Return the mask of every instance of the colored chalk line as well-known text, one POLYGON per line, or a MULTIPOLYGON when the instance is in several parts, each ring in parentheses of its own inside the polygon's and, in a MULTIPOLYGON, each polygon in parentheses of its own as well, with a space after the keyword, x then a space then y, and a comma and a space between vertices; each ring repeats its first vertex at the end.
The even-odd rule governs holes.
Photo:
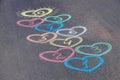
POLYGON ((41 43, 39 44, 45 43, 49 43, 53 46, 61 47, 56 50, 50 51, 52 50, 42 52, 40 53, 39 54, 40 59, 51 62, 59 62, 64 63, 65 67, 69 68, 70 69, 79 71, 88 72, 89 73, 94 71, 103 65, 104 61, 104 60, 102 56, 109 53, 112 49, 112 45, 110 43, 104 42, 98 42, 91 45, 79 45, 82 43, 83 39, 83 38, 79 36, 83 35, 87 30, 87 28, 83 26, 75 26, 71 28, 62 28, 64 27, 64 23, 70 20, 73 17, 69 14, 61 14, 54 16, 46 16, 53 12, 53 9, 51 8, 38 8, 40 9, 33 10, 29 10, 21 12, 21 15, 25 17, 30 17, 31 19, 20 20, 16 22, 17 25, 30 28, 37 30, 35 31, 44 32, 41 34, 32 34, 27 36, 26 39, 31 42, 36 43, 41 43), (80 66, 81 67, 77 67, 69 63, 76 61, 82 62, 80 66), (92 66, 89 65, 89 63, 91 59, 97 59, 96 65, 92 66), (76 54, 75 53, 86 55, 83 57, 72 57, 76 54), (82 49, 86 48, 94 52, 87 52, 82 49), (104 50, 99 46, 105 46, 106 48, 106 50, 104 50), (67 37, 65 38, 57 38, 58 36, 67 37), (73 48, 71 47, 75 47, 75 51, 73 48), (46 24, 45 22, 50 22, 46 24), (41 18, 41 17, 45 17, 46 18, 41 18), (76 41, 78 42, 73 42, 76 41), (60 42, 62 43, 57 43, 60 42), (65 51, 67 52, 64 52, 65 51))

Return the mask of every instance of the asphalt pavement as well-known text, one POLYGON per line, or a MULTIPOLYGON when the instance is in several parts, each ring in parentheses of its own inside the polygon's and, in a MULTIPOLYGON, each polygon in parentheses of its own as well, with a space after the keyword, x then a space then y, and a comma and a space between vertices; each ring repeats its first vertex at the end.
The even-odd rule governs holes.
POLYGON ((0 0, 0 80, 120 80, 120 0, 0 0), (55 16, 60 15, 54 18, 53 17, 47 19, 50 20, 53 18, 53 22, 48 22, 41 24, 42 26, 37 26, 36 25, 36 29, 30 28, 30 24, 31 25, 39 23, 39 19, 43 19, 50 16, 55 16), (42 39, 42 40, 37 42, 31 41, 26 39, 27 36, 32 34, 44 34, 42 39), (65 36, 65 32, 63 31, 62 36, 59 30, 67 28, 71 30, 71 34, 69 31, 69 35, 74 35, 71 38, 65 36), (60 40, 55 43, 55 41, 51 42, 43 42, 51 37, 56 37, 57 34, 57 39, 64 39, 68 41, 60 40), (36 22, 34 21, 28 25, 30 21, 28 23, 20 22, 21 26, 16 22, 23 20, 29 20, 33 18, 37 18, 36 22), (75 38, 74 31, 76 32, 78 29, 78 32, 84 32, 75 38), (54 19, 55 20, 62 20, 63 22, 54 23, 54 19), (83 26, 79 28, 72 29, 76 26, 83 26), (49 25, 47 24, 52 24, 52 28, 49 29, 49 25), (39 9, 43 9, 41 13, 39 13, 39 9), (52 32, 54 34, 49 34, 51 33, 45 34, 48 32, 52 32), (46 27, 45 29, 41 28, 41 27, 43 26, 46 27), (60 41, 64 41, 64 43, 60 43, 60 41), (54 27, 61 27, 59 28, 53 28, 54 27), (41 18, 40 18, 40 14, 42 14, 41 18), (61 14, 67 14, 62 16, 61 14), (55 52, 49 52, 53 50, 55 52), (40 31, 36 30, 39 28, 40 31), (49 37, 44 37, 49 35, 49 37), (80 50, 81 46, 83 48, 80 50), (58 33, 55 32, 58 31, 58 33))

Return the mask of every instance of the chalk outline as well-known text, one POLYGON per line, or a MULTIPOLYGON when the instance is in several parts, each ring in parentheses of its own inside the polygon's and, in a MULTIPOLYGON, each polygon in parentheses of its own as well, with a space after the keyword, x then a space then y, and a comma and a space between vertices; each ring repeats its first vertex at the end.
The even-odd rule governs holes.
POLYGON ((71 19, 73 17, 71 15, 67 14, 59 14, 61 15, 53 16, 48 16, 44 18, 45 21, 50 22, 65 22, 71 19), (47 19, 51 18, 55 19, 59 18, 59 21, 55 21, 49 20, 47 19), (60 16, 67 16, 69 18, 67 18, 63 20, 64 19, 60 16))
POLYGON ((81 58, 79 57, 74 57, 67 59, 64 63, 65 67, 69 68, 73 70, 81 71, 86 72, 90 72, 88 73, 92 72, 98 68, 103 65, 104 61, 104 59, 102 57, 98 56, 86 56, 81 58), (96 66, 92 68, 87 70, 88 69, 82 68, 75 67, 70 65, 69 62, 73 60, 82 60, 83 61, 89 59, 87 58, 92 58, 90 57, 94 57, 98 59, 100 63, 96 65, 96 66))
MULTIPOLYGON (((73 48, 69 48, 68 47, 64 48, 60 48, 54 51, 46 51, 39 54, 39 57, 44 60, 46 61, 53 62, 63 62, 71 57, 73 57, 75 53, 74 49, 73 48), (49 59, 45 57, 44 58, 44 54, 53 53, 57 53, 62 50, 66 50, 66 49, 71 51, 70 55, 68 56, 63 60, 55 60, 49 59)), ((57 58, 57 57, 56 56, 56 58, 57 58)))
POLYGON ((26 39, 29 41, 36 43, 45 43, 49 42, 49 41, 54 39, 57 38, 57 34, 56 33, 48 32, 49 33, 37 34, 32 34, 27 36, 26 39), (52 38, 42 42, 42 41, 39 40, 37 41, 31 38, 32 37, 36 36, 43 37, 46 35, 48 35, 51 34, 54 36, 52 38))
POLYGON ((58 35, 67 37, 70 36, 68 37, 73 36, 79 36, 83 34, 87 31, 87 28, 83 26, 75 26, 71 28, 66 28, 58 30, 56 32, 58 35), (68 32, 73 31, 74 31, 75 28, 79 28, 83 29, 83 32, 82 32, 77 35, 73 35, 65 34, 61 34, 60 31, 70 31, 68 32))
POLYGON ((60 29, 64 26, 64 24, 60 22, 53 22, 55 23, 47 24, 43 24, 37 25, 33 28, 36 30, 42 32, 54 32, 60 29), (44 26, 45 28, 45 26, 49 28, 51 30, 40 30, 39 27, 41 27, 44 26), (59 27, 55 29, 53 29, 53 25, 56 25, 54 24, 59 24, 59 27))
POLYGON ((49 8, 39 8, 41 9, 31 10, 21 12, 21 15, 27 17, 43 17, 53 12, 53 9, 49 8), (35 13, 40 11, 44 12, 41 10, 48 10, 48 12, 44 14, 40 15, 38 15, 35 13), (26 13, 31 13, 32 11, 33 15, 29 15, 26 13))
POLYGON ((29 20, 28 19, 24 20, 20 20, 16 22, 19 26, 29 27, 32 28, 37 25, 40 24, 41 24, 45 21, 41 18, 33 18, 29 20), (28 25, 22 24, 22 22, 29 22, 30 24, 30 21, 33 25, 32 26, 28 25), (36 20, 40 20, 40 22, 36 24, 34 24, 35 19, 36 20))
POLYGON ((61 39, 55 39, 50 41, 49 43, 54 46, 61 47, 72 47, 76 46, 82 42, 83 40, 83 38, 81 37, 67 37, 69 38, 61 39), (57 40, 64 41, 70 40, 68 39, 72 40, 70 39, 76 39, 74 38, 79 39, 79 42, 78 42, 73 45, 69 46, 65 46, 53 43, 57 40))
MULTIPOLYGON (((75 51, 80 54, 88 55, 95 56, 101 56, 106 54, 112 50, 112 45, 110 43, 104 42, 98 42, 96 43, 95 43, 91 45, 82 45, 75 47, 75 51), (108 49, 100 54, 92 54, 83 52, 79 50, 80 48, 85 47, 93 47, 97 45, 102 45, 100 44, 106 45, 106 46, 108 49)), ((95 50, 95 49, 94 48, 94 50, 95 50)))

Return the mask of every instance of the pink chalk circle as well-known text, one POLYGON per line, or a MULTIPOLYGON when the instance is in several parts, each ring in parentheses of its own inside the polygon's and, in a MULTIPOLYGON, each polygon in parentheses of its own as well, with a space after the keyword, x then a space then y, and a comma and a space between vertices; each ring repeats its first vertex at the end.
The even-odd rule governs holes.
MULTIPOLYGON (((68 59, 74 56, 75 52, 73 48, 65 47, 67 48, 60 48, 54 51, 46 51, 39 54, 40 59, 51 62, 63 62, 68 59), (72 52, 70 54, 66 56, 59 52, 61 51, 65 51, 63 50, 68 50, 72 52), (52 57, 56 57, 52 59, 45 56, 47 54, 48 54, 52 56, 52 57)), ((64 54, 65 54, 65 53, 64 52, 64 54)))
POLYGON ((16 22, 19 26, 27 27, 32 28, 37 25, 41 24, 45 21, 41 18, 33 18, 29 20, 20 20, 16 22), (25 25, 25 23, 26 23, 26 24, 25 25))

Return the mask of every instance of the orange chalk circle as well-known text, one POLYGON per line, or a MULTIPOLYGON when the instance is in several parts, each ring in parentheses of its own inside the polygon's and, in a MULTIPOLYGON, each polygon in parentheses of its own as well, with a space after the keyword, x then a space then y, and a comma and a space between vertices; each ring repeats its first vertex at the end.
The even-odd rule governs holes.
POLYGON ((27 36, 26 39, 29 41, 36 43, 46 43, 50 41, 55 39, 56 37, 57 39, 57 34, 56 33, 48 32, 49 33, 37 34, 32 34, 27 36), (40 39, 35 39, 32 37, 38 37, 40 39))

